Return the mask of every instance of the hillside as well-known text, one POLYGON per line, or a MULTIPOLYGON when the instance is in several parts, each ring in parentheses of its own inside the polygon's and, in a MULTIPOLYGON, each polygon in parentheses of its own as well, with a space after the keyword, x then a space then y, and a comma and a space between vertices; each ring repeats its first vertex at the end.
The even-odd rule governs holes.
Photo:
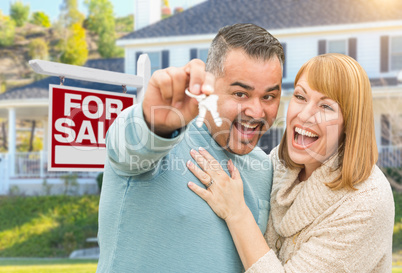
MULTIPOLYGON (((56 60, 59 56, 60 53, 57 49, 57 45, 62 38, 62 31, 57 27, 47 28, 27 23, 24 27, 16 28, 16 33, 14 41, 14 45, 7 47, 0 47, 0 81, 2 85, 6 84, 6 90, 16 86, 28 84, 38 77, 31 69, 28 64, 29 58, 29 45, 32 40, 39 38, 43 39, 47 43, 49 51, 49 60, 56 60)), ((89 59, 99 58, 95 41, 96 38, 90 32, 86 31, 86 41, 88 45, 89 55, 89 59)))
MULTIPOLYGON (((30 83, 35 80, 40 79, 42 76, 35 74, 29 66, 27 62, 31 59, 29 55, 29 44, 36 39, 43 39, 47 45, 49 54, 47 60, 54 61, 58 61, 61 54, 58 44, 64 40, 65 29, 56 23, 52 27, 48 28, 28 23, 21 27, 17 27, 15 32, 14 45, 6 47, 0 47, 0 93, 17 86, 25 85, 30 83)), ((115 26, 116 36, 120 37, 126 34, 132 30, 134 19, 133 15, 129 15, 125 17, 115 18, 115 26)), ((100 58, 96 42, 98 37, 86 29, 86 41, 88 49, 88 59, 96 59, 100 58)))

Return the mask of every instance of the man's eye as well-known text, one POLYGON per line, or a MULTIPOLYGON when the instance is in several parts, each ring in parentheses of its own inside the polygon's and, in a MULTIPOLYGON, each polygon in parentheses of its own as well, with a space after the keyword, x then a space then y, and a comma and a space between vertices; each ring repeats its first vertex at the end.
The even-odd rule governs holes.
POLYGON ((271 100, 275 98, 275 96, 271 95, 267 95, 263 97, 263 100, 268 101, 266 100, 271 100))
POLYGON ((248 96, 244 93, 240 92, 238 92, 234 93, 235 96, 239 98, 245 98, 248 96))

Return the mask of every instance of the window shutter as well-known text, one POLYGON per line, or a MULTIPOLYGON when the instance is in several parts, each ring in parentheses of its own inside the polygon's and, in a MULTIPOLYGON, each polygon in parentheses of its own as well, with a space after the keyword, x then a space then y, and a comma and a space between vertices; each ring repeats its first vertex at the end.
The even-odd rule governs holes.
POLYGON ((163 50, 162 53, 162 69, 169 67, 169 50, 163 50))
POLYGON ((357 59, 357 38, 349 38, 348 43, 348 52, 349 56, 355 59, 356 61, 357 59))
POLYGON ((326 53, 326 40, 319 40, 318 43, 318 55, 321 55, 326 53))
POLYGON ((388 72, 389 70, 389 36, 381 36, 380 41, 380 72, 388 72))
POLYGON ((196 48, 192 48, 191 50, 190 48, 190 60, 194 59, 198 57, 197 55, 198 51, 196 48))
POLYGON ((287 72, 287 64, 286 66, 287 62, 286 60, 287 58, 286 59, 287 54, 287 50, 286 43, 282 43, 283 51, 284 51, 285 59, 283 66, 283 78, 286 78, 287 72))
MULTIPOLYGON (((135 70, 137 70, 137 66, 138 60, 141 54, 143 54, 143 52, 139 51, 137 53, 136 51, 135 60, 135 70)), ((136 75, 138 72, 139 71, 136 71, 136 75)))

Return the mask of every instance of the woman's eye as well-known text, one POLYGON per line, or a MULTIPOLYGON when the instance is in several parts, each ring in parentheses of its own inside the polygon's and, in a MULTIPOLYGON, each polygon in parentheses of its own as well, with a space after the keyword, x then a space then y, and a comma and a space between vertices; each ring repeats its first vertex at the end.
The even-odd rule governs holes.
POLYGON ((325 110, 335 111, 334 110, 331 106, 330 106, 326 104, 324 104, 320 106, 325 110))
POLYGON ((294 97, 299 100, 305 100, 305 99, 302 95, 296 94, 294 94, 294 97))

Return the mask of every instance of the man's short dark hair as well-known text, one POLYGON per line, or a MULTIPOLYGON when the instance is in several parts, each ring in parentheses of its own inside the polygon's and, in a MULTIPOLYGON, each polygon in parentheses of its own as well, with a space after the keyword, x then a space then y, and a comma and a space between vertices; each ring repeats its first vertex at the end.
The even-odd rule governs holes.
POLYGON ((228 52, 233 49, 241 49, 251 57, 264 60, 265 61, 277 57, 283 67, 285 59, 283 48, 280 42, 265 29, 253 24, 233 24, 235 25, 226 26, 220 29, 218 33, 213 40, 209 51, 205 69, 218 77, 224 75, 224 63, 228 52))

